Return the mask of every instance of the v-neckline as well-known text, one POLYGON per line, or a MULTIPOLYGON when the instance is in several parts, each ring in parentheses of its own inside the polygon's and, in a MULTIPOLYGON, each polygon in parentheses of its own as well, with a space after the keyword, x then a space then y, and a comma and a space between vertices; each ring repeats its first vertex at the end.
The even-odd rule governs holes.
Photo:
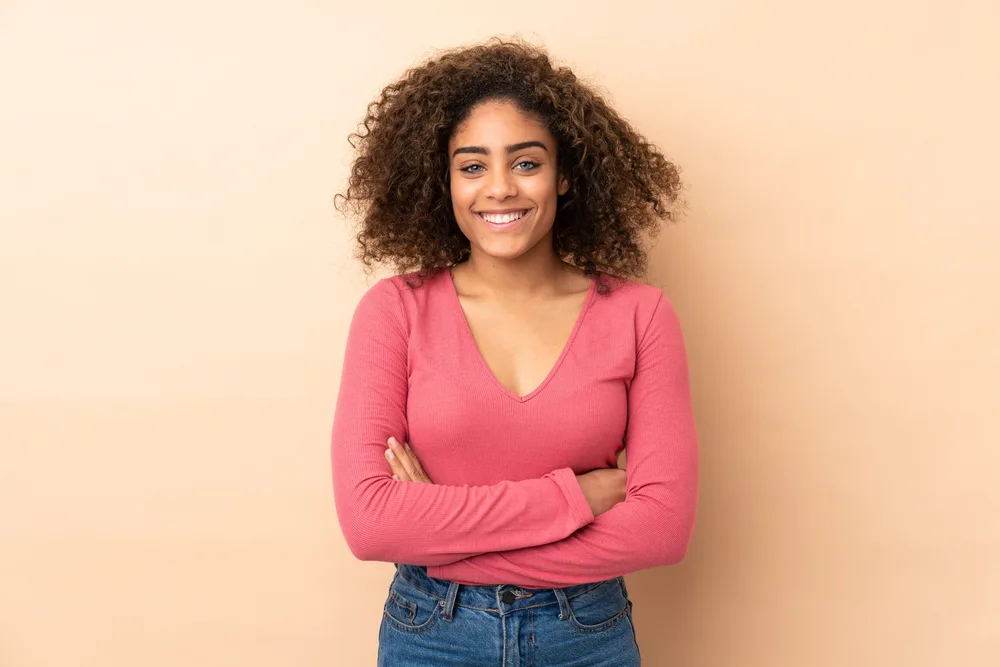
POLYGON ((582 306, 570 334, 554 364, 540 384, 527 394, 520 395, 507 388, 497 377, 486 361, 476 341, 467 317, 462 306, 453 278, 450 267, 446 267, 443 272, 443 277, 447 284, 447 290, 451 299, 455 315, 459 319, 463 333, 482 369, 491 380, 493 385, 509 398, 518 402, 523 403, 537 396, 555 376, 567 355, 582 326, 586 314, 589 309, 596 291, 596 280, 591 278, 589 287, 582 306))

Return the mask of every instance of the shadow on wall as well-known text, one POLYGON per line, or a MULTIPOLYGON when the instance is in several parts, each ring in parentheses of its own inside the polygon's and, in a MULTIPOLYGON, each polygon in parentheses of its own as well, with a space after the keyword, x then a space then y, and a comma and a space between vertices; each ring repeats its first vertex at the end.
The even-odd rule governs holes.
MULTIPOLYGON (((774 192, 757 192, 746 219, 711 204, 689 212, 662 230, 650 254, 647 282, 663 289, 680 315, 688 357, 701 463, 698 514, 690 550, 682 564, 638 572, 626 577, 642 656, 649 664, 679 667, 727 667, 744 652, 739 647, 753 647, 756 654, 812 655, 824 641, 831 610, 823 601, 857 594, 856 585, 840 566, 860 538, 849 514, 837 502, 838 471, 835 467, 839 445, 821 424, 835 412, 843 389, 823 381, 831 352, 817 333, 814 304, 824 303, 823 285, 814 285, 796 247, 741 246, 739 231, 753 228, 750 217, 760 215, 779 198, 774 192)), ((692 202, 718 198, 708 185, 692 202)))
MULTIPOLYGON (((701 463, 698 513, 693 539, 687 557, 679 565, 646 570, 626 576, 630 596, 634 603, 634 622, 643 663, 684 666, 701 665, 704 656, 683 654, 707 640, 711 628, 701 625, 698 609, 711 599, 719 599, 713 592, 727 575, 716 568, 721 559, 714 556, 719 550, 730 551, 741 547, 719 527, 736 508, 730 507, 723 494, 724 484, 717 461, 724 458, 727 441, 718 435, 726 430, 718 427, 729 409, 712 399, 711 387, 707 386, 701 373, 703 356, 726 353, 701 343, 696 332, 704 328, 708 312, 717 312, 720 299, 701 284, 696 288, 685 287, 678 281, 693 281, 697 267, 688 273, 670 271, 676 278, 672 279, 664 267, 676 268, 683 255, 690 266, 697 263, 688 255, 697 251, 693 244, 674 247, 675 234, 682 226, 694 223, 688 218, 661 231, 658 245, 650 252, 647 282, 663 289, 678 310, 684 332, 691 373, 693 400, 698 431, 701 463), (682 293, 689 293, 692 307, 684 307, 682 293)), ((627 456, 620 463, 627 465, 627 456)), ((728 576, 739 576, 731 571, 728 576)))
MULTIPOLYGON (((753 563, 767 557, 760 517, 770 512, 768 499, 795 497, 794 478, 774 474, 782 469, 779 452, 766 446, 766 431, 756 417, 753 399, 731 389, 753 380, 747 376, 734 383, 737 375, 750 374, 746 356, 755 354, 752 343, 741 337, 740 313, 729 307, 735 297, 731 285, 708 277, 714 274, 711 250, 693 241, 712 237, 694 229, 700 222, 688 214, 677 224, 665 226, 650 254, 647 282, 663 289, 680 314, 688 355, 701 461, 698 515, 693 539, 686 559, 677 566, 656 568, 627 575, 627 585, 634 604, 634 619, 644 664, 684 667, 718 667, 739 637, 719 635, 721 630, 754 625, 754 619, 739 618, 752 603, 742 593, 757 588, 753 563)), ((740 311, 754 308, 745 304, 740 311)))

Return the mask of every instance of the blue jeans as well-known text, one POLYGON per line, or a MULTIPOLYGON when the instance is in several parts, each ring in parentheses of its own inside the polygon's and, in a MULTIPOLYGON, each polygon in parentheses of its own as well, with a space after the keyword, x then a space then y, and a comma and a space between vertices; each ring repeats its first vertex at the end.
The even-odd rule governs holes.
POLYGON ((471 586, 429 577, 422 566, 398 565, 390 586, 379 634, 378 667, 436 667, 453 666, 486 667, 638 667, 641 661, 631 616, 632 605, 622 577, 562 588, 546 589, 519 588, 513 585, 471 586))

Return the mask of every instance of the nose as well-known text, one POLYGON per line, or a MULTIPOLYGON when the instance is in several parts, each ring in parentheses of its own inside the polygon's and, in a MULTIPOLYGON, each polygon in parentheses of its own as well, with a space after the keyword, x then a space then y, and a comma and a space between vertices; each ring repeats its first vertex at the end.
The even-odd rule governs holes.
POLYGON ((513 176, 507 170, 501 169, 495 169, 490 172, 489 179, 485 187, 485 194, 489 197, 498 200, 502 200, 516 195, 517 191, 513 176))

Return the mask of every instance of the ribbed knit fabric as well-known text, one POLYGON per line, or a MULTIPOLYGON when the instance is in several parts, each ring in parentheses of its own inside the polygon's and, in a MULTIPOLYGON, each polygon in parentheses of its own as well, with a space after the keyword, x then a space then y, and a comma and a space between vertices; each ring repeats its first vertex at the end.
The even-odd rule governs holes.
POLYGON ((524 587, 555 587, 603 580, 654 566, 678 563, 687 551, 695 520, 699 464, 684 340, 674 308, 660 290, 640 283, 604 277, 613 290, 605 296, 592 284, 564 351, 540 387, 520 397, 500 385, 479 352, 447 269, 436 271, 415 287, 413 275, 380 280, 361 297, 350 327, 332 435, 333 484, 338 517, 349 548, 360 559, 428 566, 429 576, 470 584, 512 584, 524 587), (595 519, 574 475, 602 467, 614 467, 623 445, 626 449, 627 499, 595 519), (409 442, 434 484, 393 481, 384 453, 389 436, 409 442))

